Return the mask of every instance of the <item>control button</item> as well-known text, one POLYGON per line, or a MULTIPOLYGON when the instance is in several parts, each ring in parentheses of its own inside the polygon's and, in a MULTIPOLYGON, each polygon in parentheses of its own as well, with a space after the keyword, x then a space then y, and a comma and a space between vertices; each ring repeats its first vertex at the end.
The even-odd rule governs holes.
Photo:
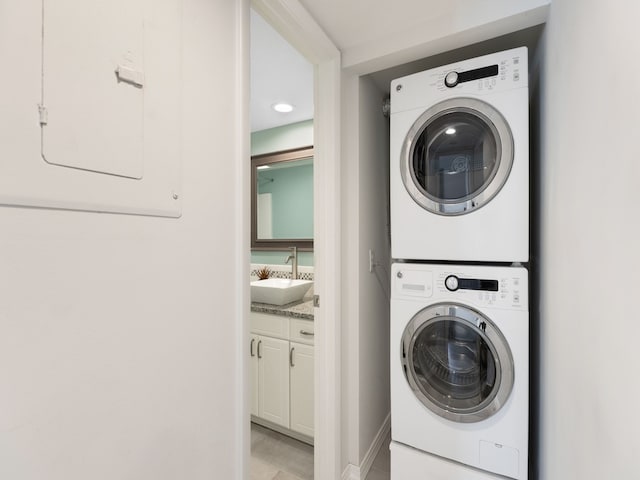
POLYGON ((452 71, 447 74, 444 81, 445 85, 450 88, 455 87, 458 83, 458 73, 454 71, 452 71))
POLYGON ((457 276, 451 275, 445 279, 445 284, 446 288, 450 291, 456 291, 458 288, 458 284, 459 284, 457 276))
POLYGON ((519 303, 520 299, 519 294, 514 294, 513 299, 514 303, 519 303))

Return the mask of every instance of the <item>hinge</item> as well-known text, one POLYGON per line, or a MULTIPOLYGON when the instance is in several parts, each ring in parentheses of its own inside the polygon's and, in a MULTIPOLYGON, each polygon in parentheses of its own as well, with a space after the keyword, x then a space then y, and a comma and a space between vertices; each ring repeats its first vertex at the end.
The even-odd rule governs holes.
POLYGON ((48 121, 48 112, 47 108, 43 105, 42 104, 38 104, 39 118, 39 122, 41 126, 46 125, 48 121))
POLYGON ((320 307, 320 299, 319 295, 314 295, 313 298, 313 306, 316 307, 320 307))

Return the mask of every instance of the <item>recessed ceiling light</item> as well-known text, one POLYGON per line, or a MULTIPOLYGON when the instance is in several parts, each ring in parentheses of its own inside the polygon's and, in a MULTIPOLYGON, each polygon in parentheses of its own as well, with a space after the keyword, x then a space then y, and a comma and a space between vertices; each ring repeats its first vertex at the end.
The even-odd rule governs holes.
POLYGON ((448 135, 452 135, 456 133, 456 129, 451 127, 444 132, 448 135))
POLYGON ((272 105, 272 108, 276 111, 282 113, 287 113, 292 112, 294 108, 293 105, 286 103, 280 102, 282 103, 277 103, 272 105))
POLYGON ((261 165, 263 166, 258 166, 257 169, 259 170, 271 168, 270 167, 269 165, 261 165))

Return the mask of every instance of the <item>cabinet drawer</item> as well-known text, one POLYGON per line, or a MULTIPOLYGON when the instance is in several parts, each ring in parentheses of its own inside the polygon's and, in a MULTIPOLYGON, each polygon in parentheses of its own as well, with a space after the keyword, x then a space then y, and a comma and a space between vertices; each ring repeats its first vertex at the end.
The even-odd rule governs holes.
POLYGON ((293 317, 290 321, 289 339, 293 341, 313 345, 314 343, 314 321, 294 318, 293 317))
POLYGON ((289 336, 289 318, 284 316, 267 314, 258 312, 250 312, 250 332, 288 340, 289 336))

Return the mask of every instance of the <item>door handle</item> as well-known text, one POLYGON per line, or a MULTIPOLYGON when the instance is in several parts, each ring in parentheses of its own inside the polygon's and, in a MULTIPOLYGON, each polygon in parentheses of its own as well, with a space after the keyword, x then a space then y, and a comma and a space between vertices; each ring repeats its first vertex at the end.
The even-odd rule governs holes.
POLYGON ((302 335, 309 336, 314 336, 314 332, 312 332, 304 330, 300 330, 300 334, 302 335))
POLYGON ((261 348, 262 340, 258 341, 257 350, 257 355, 259 359, 262 358, 261 352, 261 348))
POLYGON ((291 367, 295 367, 294 360, 293 362, 295 348, 293 347, 291 347, 290 350, 290 365, 291 367))
POLYGON ((254 352, 254 348, 255 338, 253 338, 251 339, 250 348, 250 353, 251 357, 253 357, 255 356, 254 352))

